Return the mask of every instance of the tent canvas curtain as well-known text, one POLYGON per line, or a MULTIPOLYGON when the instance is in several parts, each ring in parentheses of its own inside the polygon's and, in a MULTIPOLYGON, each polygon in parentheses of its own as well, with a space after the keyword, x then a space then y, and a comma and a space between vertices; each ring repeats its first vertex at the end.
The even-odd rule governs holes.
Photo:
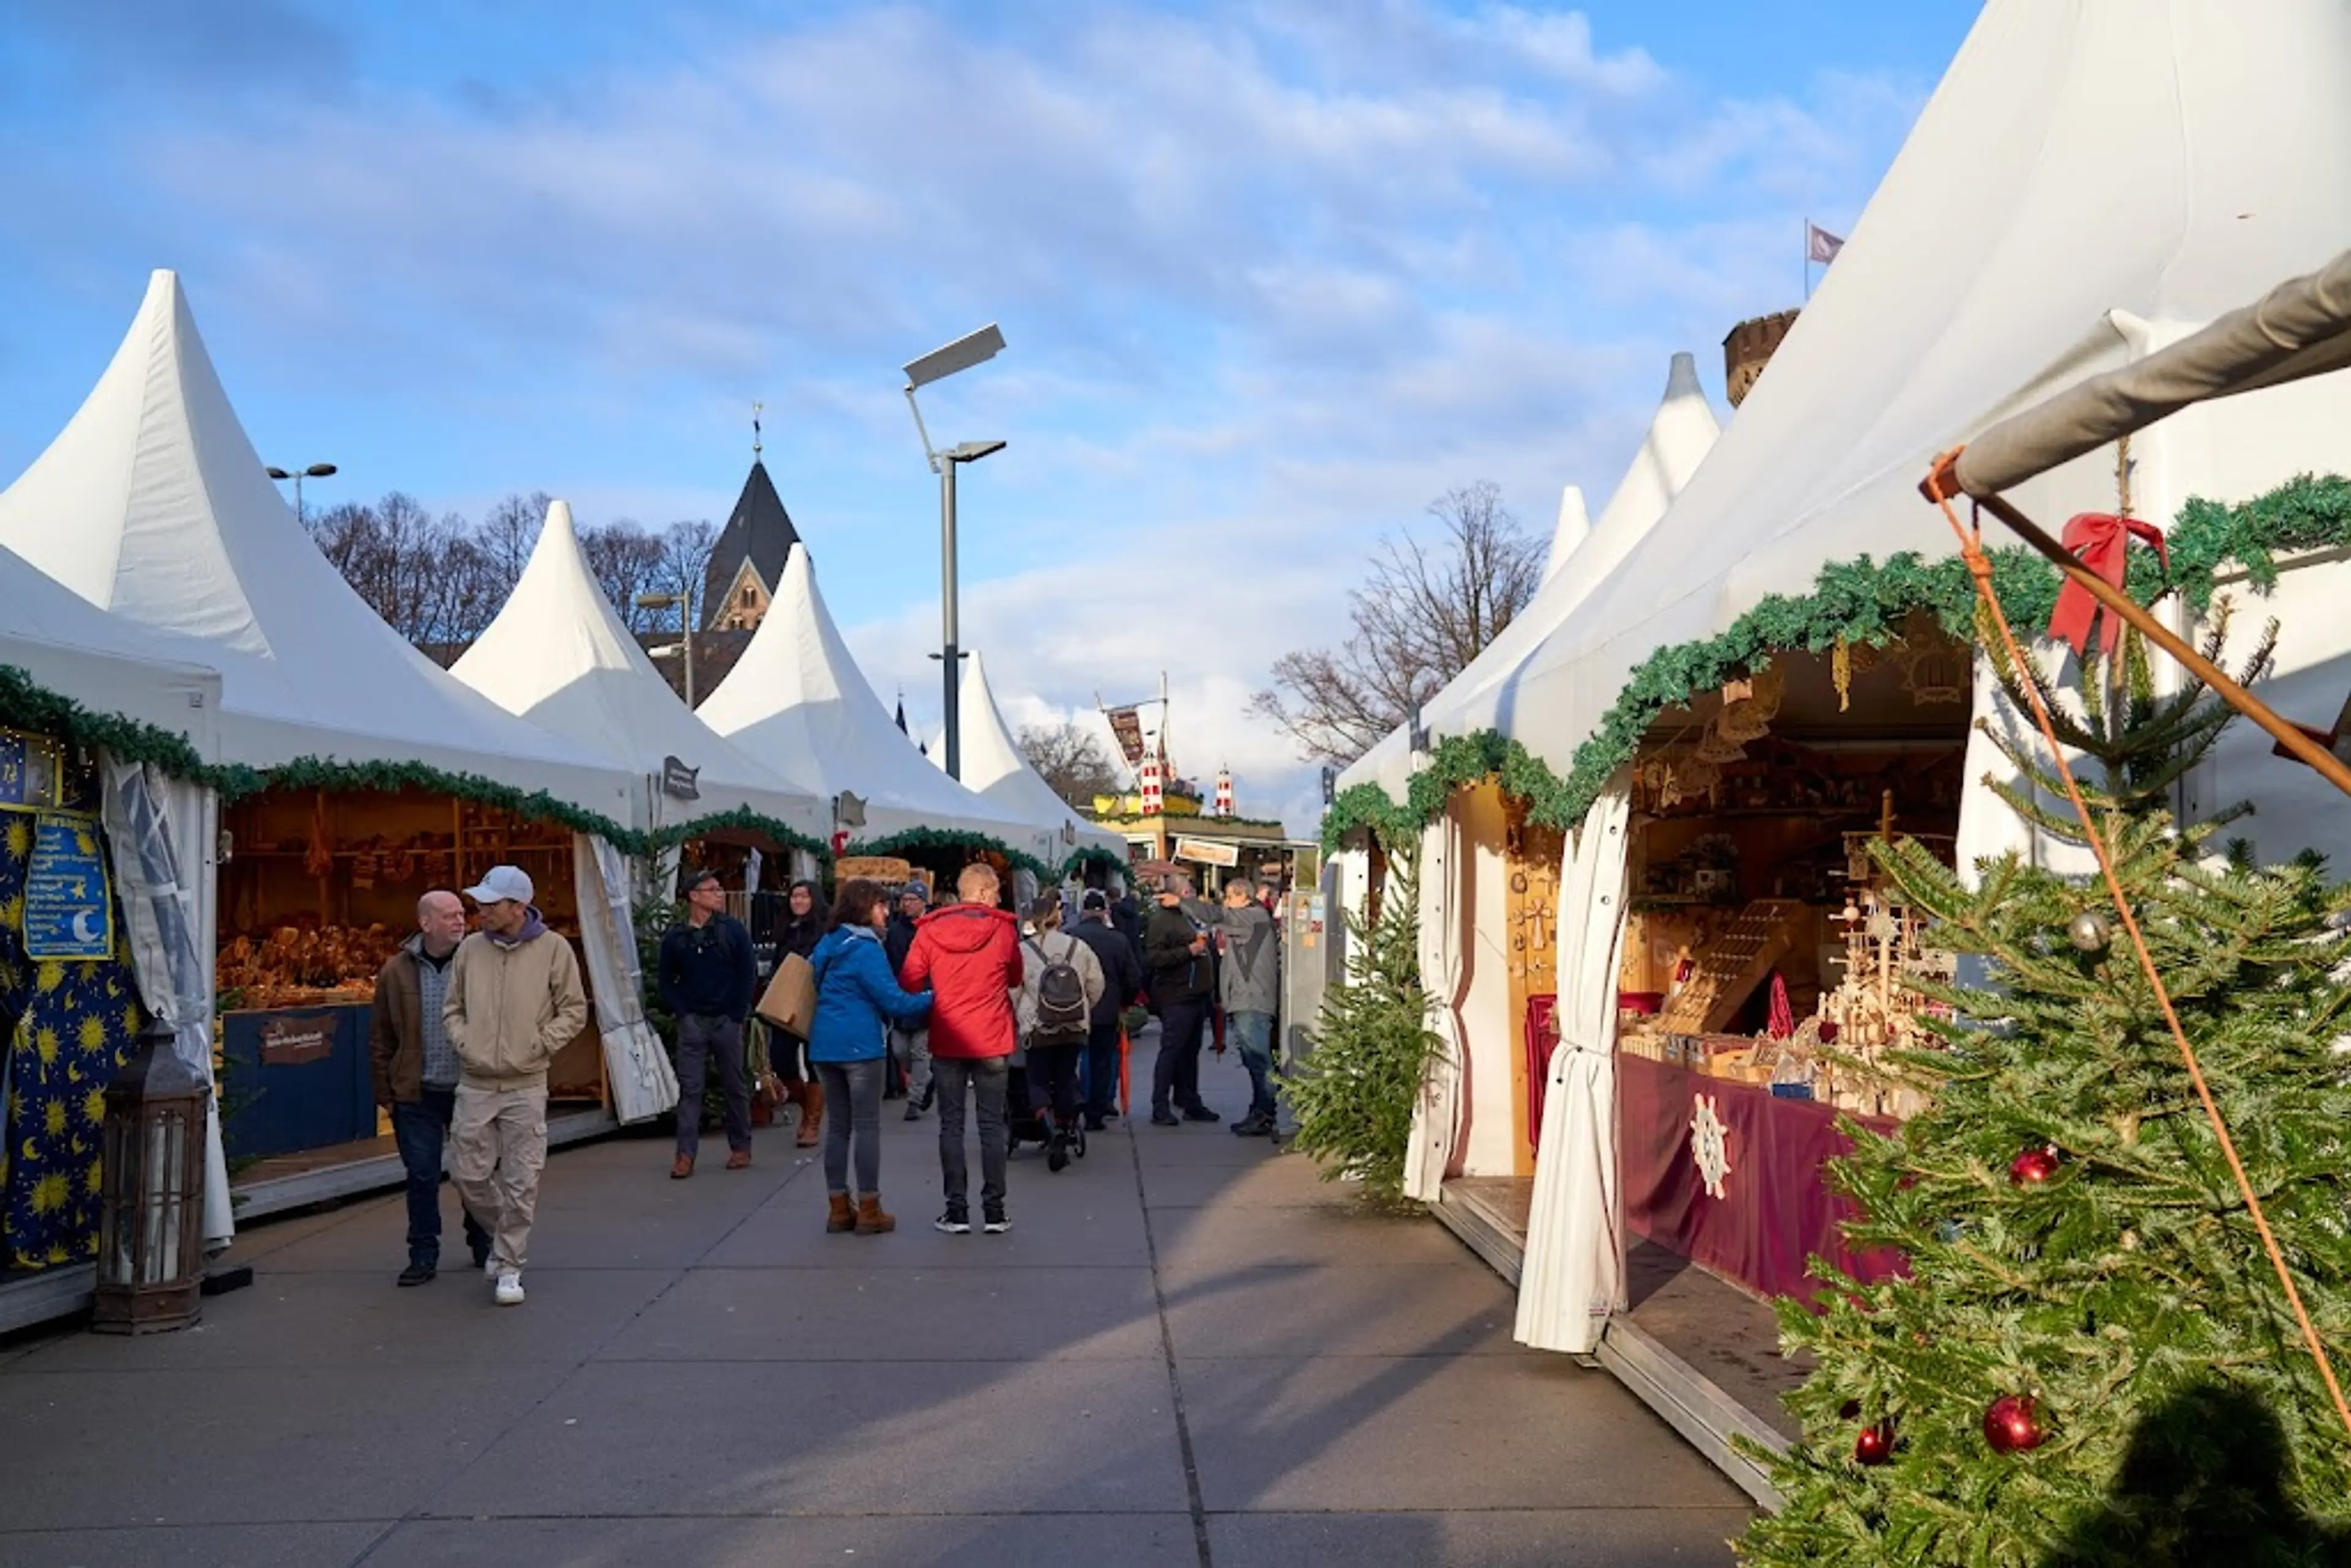
POLYGON ((1534 1348, 1588 1354, 1596 1348, 1610 1315, 1624 1304, 1625 1248, 1617 1164, 1615 1099, 1616 989, 1625 923, 1628 855, 1629 773, 1619 772, 1594 802, 1563 855, 1556 1020, 1561 1042, 1551 1060, 1516 1315, 1515 1337, 1534 1348))
MULTIPOLYGON (((207 788, 172 782, 156 767, 107 756, 103 759, 102 824, 123 918, 132 975, 148 1014, 172 1026, 176 1054, 207 1083, 213 1082, 214 985, 208 889, 201 873, 216 825, 217 799, 207 788)), ((207 1109, 204 1231, 208 1251, 227 1247, 235 1230, 216 1094, 207 1109)))
POLYGON ((1405 1195, 1424 1203, 1435 1203, 1452 1167, 1459 1138, 1466 1060, 1456 1002, 1460 977, 1460 939, 1456 928, 1460 825, 1449 809, 1422 831, 1418 854, 1419 951, 1427 1022, 1442 1042, 1431 1059, 1416 1107, 1405 1174, 1405 1195))
POLYGON ((577 834, 574 846, 583 956, 589 970, 614 1114, 623 1124, 650 1120, 675 1107, 679 1092, 674 1067, 643 1012, 642 966, 636 942, 629 865, 617 849, 601 836, 577 834))

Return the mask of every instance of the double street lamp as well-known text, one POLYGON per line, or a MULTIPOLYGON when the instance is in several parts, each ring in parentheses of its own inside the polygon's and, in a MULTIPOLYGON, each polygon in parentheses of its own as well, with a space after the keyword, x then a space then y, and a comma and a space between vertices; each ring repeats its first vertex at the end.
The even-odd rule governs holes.
POLYGON ((664 658, 675 653, 683 655, 684 699, 690 709, 695 706, 695 664, 691 638, 691 601, 685 592, 655 592, 637 594, 633 603, 642 610, 665 610, 675 607, 680 614, 681 643, 648 650, 649 657, 664 658))
POLYGON ((914 395, 917 389, 989 360, 1006 346, 998 327, 994 322, 904 366, 906 396, 931 469, 941 476, 941 515, 945 722, 943 747, 946 772, 960 780, 959 639, 956 545, 956 472, 959 465, 976 462, 1006 447, 1003 440, 964 442, 943 452, 933 449, 914 395))
POLYGON ((273 480, 281 482, 291 479, 294 485, 297 504, 298 520, 307 525, 302 501, 302 481, 307 477, 324 477, 335 475, 339 471, 335 464, 317 463, 299 469, 289 470, 272 465, 266 468, 266 476, 273 480))

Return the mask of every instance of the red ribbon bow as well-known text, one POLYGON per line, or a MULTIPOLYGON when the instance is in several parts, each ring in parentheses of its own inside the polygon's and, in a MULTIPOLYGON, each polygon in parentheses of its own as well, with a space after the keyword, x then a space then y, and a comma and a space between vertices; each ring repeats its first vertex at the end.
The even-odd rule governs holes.
MULTIPOLYGON (((2104 580, 2118 589, 2126 582, 2128 541, 2135 537, 2153 547, 2168 570, 2168 552, 2163 534, 2154 526, 2139 519, 2098 513, 2084 513, 2068 520, 2061 542, 2079 561, 2104 580)), ((2069 579, 2062 586, 2048 629, 2050 637, 2069 643, 2079 656, 2086 653, 2093 626, 2102 606, 2082 584, 2069 579)), ((2107 614, 2099 629, 2101 652, 2111 654, 2118 643, 2122 622, 2116 615, 2107 614)))

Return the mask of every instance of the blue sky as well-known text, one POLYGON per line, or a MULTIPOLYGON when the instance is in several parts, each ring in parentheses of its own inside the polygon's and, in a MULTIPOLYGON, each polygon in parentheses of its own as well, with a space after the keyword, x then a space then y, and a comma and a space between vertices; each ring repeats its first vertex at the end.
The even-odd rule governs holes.
POLYGON ((982 648, 1015 721, 1176 683, 1178 764, 1238 774, 1244 810, 1311 821, 1311 774, 1240 706, 1282 649, 1335 638, 1365 549, 1449 487, 1488 478, 1541 532, 1570 480, 1604 501, 1680 348, 1719 393, 1719 339, 1734 320, 1798 302, 1803 217, 1844 231, 1974 17, 1971 3, 1449 5, 1432 0, 1269 0, 1227 5, 475 4, 28 0, 0 19, 0 477, 17 473, 65 422, 113 350, 153 267, 177 267, 235 402, 266 461, 342 465, 319 499, 407 491, 470 514, 514 489, 567 496, 584 520, 725 516, 747 462, 749 403, 765 402, 768 462, 875 685, 935 716, 935 494, 898 391, 903 361, 991 319, 1011 347, 925 399, 935 435, 1009 440, 963 486, 965 641, 982 648))

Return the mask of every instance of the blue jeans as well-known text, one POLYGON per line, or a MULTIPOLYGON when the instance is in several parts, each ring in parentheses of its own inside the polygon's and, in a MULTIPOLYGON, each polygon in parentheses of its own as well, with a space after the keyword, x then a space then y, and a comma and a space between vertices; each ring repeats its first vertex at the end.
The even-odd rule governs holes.
MULTIPOLYGON (((454 1115, 455 1088, 425 1085, 419 1103, 392 1104, 391 1112, 393 1134, 406 1176, 405 1191, 408 1213, 408 1246, 412 1262, 437 1265, 442 1223, 439 1196, 444 1141, 454 1115)), ((470 1249, 486 1250, 491 1239, 468 1208, 464 1210, 464 1228, 470 1249)))
POLYGON ((877 1195, 880 1157, 880 1113, 885 1060, 878 1058, 845 1062, 820 1061, 812 1064, 828 1099, 823 1165, 828 1194, 847 1195, 853 1139, 858 1194, 877 1195))
POLYGON ((1250 1076, 1252 1086, 1251 1113, 1269 1120, 1275 1116, 1277 1108, 1271 1080, 1272 1071, 1271 1041, 1273 1014, 1251 1011, 1228 1012, 1228 1031, 1236 1044, 1241 1062, 1250 1076))
POLYGON ((1118 1113, 1121 1022, 1115 1019, 1106 1024, 1094 1024, 1090 1032, 1084 1061, 1087 1115, 1099 1119, 1118 1113))

